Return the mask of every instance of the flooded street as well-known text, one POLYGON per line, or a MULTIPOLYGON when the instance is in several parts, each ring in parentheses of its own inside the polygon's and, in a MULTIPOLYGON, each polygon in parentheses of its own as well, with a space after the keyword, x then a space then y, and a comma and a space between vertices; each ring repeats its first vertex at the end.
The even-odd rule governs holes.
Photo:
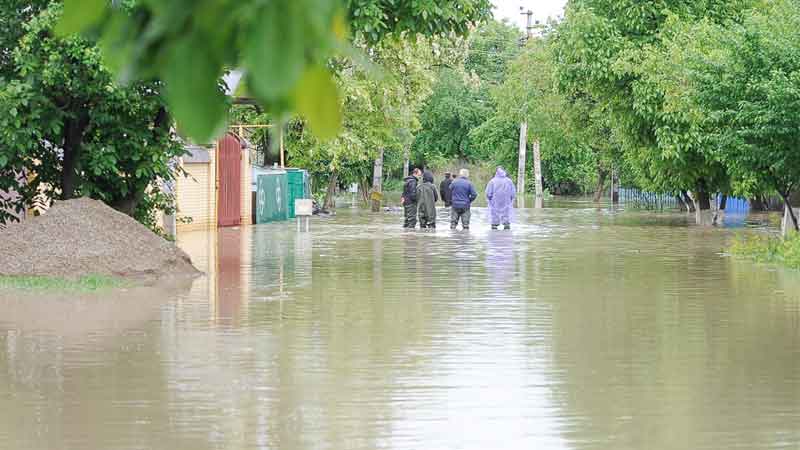
POLYGON ((483 208, 473 212, 473 229, 467 233, 446 230, 447 213, 441 213, 437 232, 403 232, 399 213, 375 215, 342 208, 337 217, 313 219, 311 234, 297 234, 293 222, 183 235, 180 244, 207 275, 184 287, 136 290, 104 297, 44 299, 4 294, 0 307, 0 449, 523 449, 800 449, 800 274, 735 260, 722 254, 736 230, 690 226, 687 215, 612 211, 577 202, 566 207, 519 211, 512 231, 490 232, 483 208))

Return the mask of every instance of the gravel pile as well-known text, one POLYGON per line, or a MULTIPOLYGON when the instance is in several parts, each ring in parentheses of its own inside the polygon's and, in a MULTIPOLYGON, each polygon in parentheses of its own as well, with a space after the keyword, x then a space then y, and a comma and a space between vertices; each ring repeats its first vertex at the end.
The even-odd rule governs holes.
POLYGON ((130 217, 113 209, 101 202, 86 198, 58 202, 43 215, 10 225, 4 230, 0 230, 0 275, 11 276, 41 276, 75 278, 87 275, 99 275, 140 278, 158 278, 194 275, 199 273, 192 264, 188 255, 172 243, 163 239, 130 217))

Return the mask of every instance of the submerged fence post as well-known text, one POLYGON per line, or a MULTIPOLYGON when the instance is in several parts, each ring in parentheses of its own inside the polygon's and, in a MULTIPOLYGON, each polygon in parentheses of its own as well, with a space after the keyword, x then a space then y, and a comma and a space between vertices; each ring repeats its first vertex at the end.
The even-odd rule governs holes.
POLYGON ((312 199, 295 199, 295 213, 297 220, 297 231, 300 232, 305 228, 305 232, 310 232, 310 219, 313 214, 313 203, 312 199))

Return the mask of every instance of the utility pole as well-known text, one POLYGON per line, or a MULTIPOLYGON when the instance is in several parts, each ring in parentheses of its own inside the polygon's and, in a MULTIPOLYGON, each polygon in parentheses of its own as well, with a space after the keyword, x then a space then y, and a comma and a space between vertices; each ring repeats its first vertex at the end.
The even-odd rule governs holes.
POLYGON ((527 138, 527 121, 524 120, 520 125, 519 138, 519 149, 517 183, 517 207, 524 207, 525 181, 526 156, 527 138))
MULTIPOLYGON (((543 191, 542 180, 541 165, 540 142, 537 138, 533 144, 534 172, 535 180, 535 189, 536 197, 537 201, 543 198, 543 191)), ((537 208, 542 208, 540 201, 535 204, 538 205, 537 208)))
MULTIPOLYGON (((518 200, 518 208, 525 204, 523 198, 525 192, 525 174, 527 154, 527 131, 528 125, 526 120, 523 120, 520 126, 519 157, 518 164, 517 196, 518 200)), ((537 201, 543 197, 543 193, 541 173, 541 161, 539 149, 539 143, 538 139, 534 141, 533 151, 534 162, 535 188, 536 198, 535 207, 541 207, 541 201, 537 201)), ((524 43, 532 38, 534 29, 533 12, 529 8, 526 12, 521 6, 519 13, 526 16, 526 37, 524 43)))
POLYGON ((372 205, 372 212, 380 212, 382 197, 382 182, 383 174, 384 154, 384 150, 382 147, 374 163, 373 182, 373 190, 371 195, 372 205))
POLYGON ((404 162, 403 169, 403 179, 407 178, 409 176, 410 160, 410 145, 412 144, 406 144, 404 147, 404 151, 403 158, 404 162))

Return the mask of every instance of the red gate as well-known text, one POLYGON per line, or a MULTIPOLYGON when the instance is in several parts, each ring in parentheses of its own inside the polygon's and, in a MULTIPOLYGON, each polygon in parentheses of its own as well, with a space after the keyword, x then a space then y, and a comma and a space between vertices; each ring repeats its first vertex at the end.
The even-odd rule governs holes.
POLYGON ((229 133, 218 141, 218 174, 219 178, 218 201, 218 223, 220 227, 236 226, 241 224, 241 190, 242 178, 241 169, 242 147, 241 142, 233 135, 229 133))

